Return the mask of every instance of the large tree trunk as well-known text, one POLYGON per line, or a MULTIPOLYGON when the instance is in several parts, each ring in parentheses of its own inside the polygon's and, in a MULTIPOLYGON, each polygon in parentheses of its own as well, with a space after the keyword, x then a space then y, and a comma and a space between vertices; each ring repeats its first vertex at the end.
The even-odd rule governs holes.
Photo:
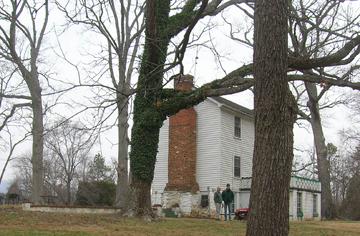
POLYGON ((330 184, 330 165, 329 161, 327 157, 327 149, 323 132, 322 127, 320 114, 318 101, 317 97, 318 97, 316 86, 314 83, 310 83, 306 82, 305 84, 309 99, 307 105, 309 109, 311 114, 311 118, 310 122, 312 127, 313 132, 316 151, 317 159, 318 173, 319 179, 321 182, 321 212, 322 218, 329 219, 333 219, 335 216, 335 208, 333 202, 330 184))
POLYGON ((66 205, 69 206, 71 205, 71 180, 68 179, 68 180, 66 184, 66 188, 67 196, 66 205))
POLYGON ((41 90, 40 86, 33 86, 39 83, 37 79, 31 84, 33 85, 29 85, 29 90, 30 88, 32 98, 33 98, 32 102, 33 116, 33 126, 32 130, 33 138, 33 143, 32 148, 33 152, 31 161, 33 170, 32 183, 32 191, 31 200, 33 204, 41 204, 41 197, 43 194, 43 186, 44 182, 43 177, 43 114, 42 105, 41 90))
POLYGON ((133 196, 134 204, 130 206, 134 208, 130 210, 137 214, 135 216, 140 216, 152 214, 150 198, 150 189, 153 178, 159 139, 159 131, 164 119, 160 118, 154 107, 150 104, 146 105, 149 101, 145 98, 143 93, 138 93, 134 102, 134 123, 132 129, 131 151, 130 154, 131 184, 130 184, 133 196), (139 112, 138 108, 144 111, 143 112, 139 112))
POLYGON ((146 181, 140 180, 136 181, 135 181, 131 184, 131 188, 133 189, 135 195, 133 200, 134 200, 136 205, 135 212, 134 212, 136 216, 150 216, 152 219, 154 216, 154 214, 151 208, 151 195, 149 194, 151 189, 151 184, 146 181))
POLYGON ((129 143, 128 132, 128 98, 120 94, 119 93, 117 97, 118 101, 117 107, 118 111, 118 156, 117 177, 117 181, 116 196, 114 206, 124 206, 126 197, 128 190, 128 147, 129 143))
POLYGON ((131 137, 130 168, 131 174, 131 187, 135 202, 129 210, 135 212, 137 216, 148 215, 152 213, 150 198, 150 188, 153 179, 158 145, 160 129, 167 115, 161 109, 161 100, 158 99, 156 91, 162 87, 163 69, 166 58, 169 39, 166 33, 166 29, 169 18, 170 4, 170 0, 151 0, 147 1, 146 18, 146 38, 138 82, 138 88, 144 88, 137 93, 134 100, 133 123, 131 137))
POLYGON ((293 125, 295 121, 297 112, 297 106, 294 98, 289 90, 287 78, 287 22, 290 2, 286 0, 277 0, 271 1, 259 0, 255 2, 254 55, 254 76, 255 80, 254 89, 255 129, 255 138, 253 164, 249 218, 247 225, 247 235, 288 235, 289 231, 289 187, 291 176, 291 169, 293 157, 293 125))

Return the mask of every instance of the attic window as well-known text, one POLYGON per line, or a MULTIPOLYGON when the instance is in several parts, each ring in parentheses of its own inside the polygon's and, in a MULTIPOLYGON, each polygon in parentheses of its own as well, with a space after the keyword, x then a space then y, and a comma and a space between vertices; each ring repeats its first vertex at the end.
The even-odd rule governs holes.
POLYGON ((241 118, 237 116, 235 116, 234 125, 234 136, 238 138, 241 138, 241 118))

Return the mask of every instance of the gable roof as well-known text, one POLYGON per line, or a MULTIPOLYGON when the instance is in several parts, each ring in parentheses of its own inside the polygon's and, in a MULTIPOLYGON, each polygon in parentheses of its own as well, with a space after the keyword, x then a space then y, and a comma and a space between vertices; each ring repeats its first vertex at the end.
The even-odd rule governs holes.
POLYGON ((227 108, 235 111, 244 114, 253 118, 254 116, 254 111, 250 109, 249 109, 231 101, 226 99, 222 97, 217 96, 215 97, 209 97, 209 99, 218 104, 220 107, 223 106, 227 108))

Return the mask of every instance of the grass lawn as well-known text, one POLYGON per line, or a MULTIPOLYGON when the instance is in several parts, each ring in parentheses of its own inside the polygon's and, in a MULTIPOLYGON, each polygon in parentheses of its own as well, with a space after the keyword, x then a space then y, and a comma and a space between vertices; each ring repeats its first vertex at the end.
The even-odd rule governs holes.
MULTIPOLYGON (((212 219, 174 218, 166 218, 159 222, 146 222, 139 220, 124 218, 117 215, 93 214, 45 213, 47 212, 30 212, 22 211, 21 206, 6 206, 2 205, 0 208, 0 235, 18 236, 23 235, 100 235, 104 236, 109 235, 155 235, 159 236, 178 235, 245 235, 246 227, 246 222, 242 221, 232 221, 230 222, 216 221, 212 219)), ((290 235, 298 236, 299 235, 339 235, 343 236, 360 235, 360 222, 340 221, 330 221, 318 222, 305 221, 301 222, 290 222, 290 235)))

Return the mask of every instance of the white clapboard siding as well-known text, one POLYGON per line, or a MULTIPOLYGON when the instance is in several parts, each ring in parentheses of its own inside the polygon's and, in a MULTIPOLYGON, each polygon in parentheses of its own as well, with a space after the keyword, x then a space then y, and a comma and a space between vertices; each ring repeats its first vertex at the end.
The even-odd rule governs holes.
POLYGON ((199 104, 195 108, 197 115, 197 149, 196 176, 196 180, 199 185, 200 191, 207 191, 207 187, 216 188, 220 183, 220 131, 220 110, 218 106, 214 102, 209 100, 205 100, 205 101, 199 104))
POLYGON ((154 177, 152 185, 152 190, 153 192, 157 191, 158 193, 162 193, 168 181, 168 146, 169 140, 168 142, 169 136, 169 119, 168 119, 166 120, 165 120, 163 125, 161 129, 160 128, 159 144, 157 158, 155 166, 154 177))
POLYGON ((234 192, 238 192, 240 187, 241 181, 240 182, 241 177, 246 177, 251 176, 253 149, 254 134, 250 132, 253 131, 253 123, 252 119, 247 116, 229 109, 223 106, 221 109, 221 184, 224 188, 228 182, 230 183, 234 192), (241 117, 241 138, 234 137, 234 122, 235 116, 241 117), (240 178, 234 177, 234 156, 240 157, 240 161, 241 169, 240 174, 241 174, 240 178))
POLYGON ((242 122, 242 136, 241 140, 242 152, 240 155, 241 159, 241 177, 251 177, 252 175, 252 164, 254 145, 254 138, 255 140, 254 131, 254 122, 253 118, 250 118, 246 116, 241 116, 242 122))

